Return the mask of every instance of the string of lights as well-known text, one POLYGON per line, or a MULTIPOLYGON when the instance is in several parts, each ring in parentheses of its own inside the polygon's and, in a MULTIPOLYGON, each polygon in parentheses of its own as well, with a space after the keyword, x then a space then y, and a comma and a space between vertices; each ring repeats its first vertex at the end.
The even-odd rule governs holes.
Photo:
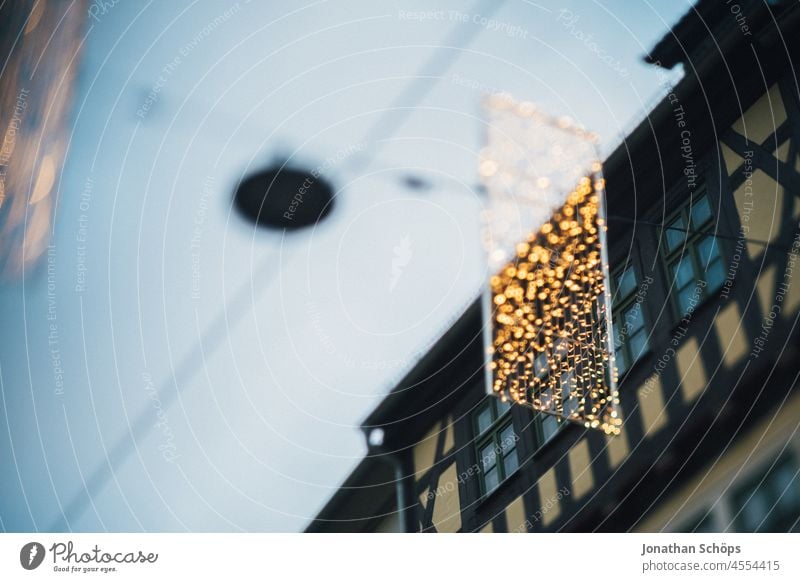
POLYGON ((492 391, 503 399, 526 405, 538 411, 613 433, 619 432, 620 419, 612 405, 618 403, 611 387, 606 313, 603 298, 606 287, 602 264, 599 230, 604 226, 598 216, 599 200, 603 185, 601 177, 585 177, 563 207, 536 233, 517 245, 517 256, 489 280, 494 311, 490 367, 493 379, 492 391))
POLYGON ((620 433, 621 419, 618 414, 617 376, 610 344, 611 330, 607 258, 605 250, 604 183, 594 147, 595 136, 574 127, 568 119, 552 120, 528 103, 517 104, 505 96, 494 96, 487 101, 490 134, 480 167, 490 197, 486 241, 491 272, 488 289, 488 375, 491 392, 501 398, 568 421, 613 434, 620 433))

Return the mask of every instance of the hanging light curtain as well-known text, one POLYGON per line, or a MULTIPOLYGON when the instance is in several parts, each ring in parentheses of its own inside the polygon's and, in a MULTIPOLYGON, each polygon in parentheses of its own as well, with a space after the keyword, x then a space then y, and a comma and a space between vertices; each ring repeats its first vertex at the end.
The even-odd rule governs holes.
POLYGON ((620 426, 611 326, 608 266, 605 235, 604 185, 595 145, 596 136, 576 127, 566 118, 553 119, 540 112, 531 103, 518 103, 506 95, 493 95, 485 101, 488 137, 486 147, 481 153, 479 170, 488 192, 484 234, 490 277, 484 300, 487 353, 487 379, 489 391, 499 397, 561 419, 616 434, 620 426))

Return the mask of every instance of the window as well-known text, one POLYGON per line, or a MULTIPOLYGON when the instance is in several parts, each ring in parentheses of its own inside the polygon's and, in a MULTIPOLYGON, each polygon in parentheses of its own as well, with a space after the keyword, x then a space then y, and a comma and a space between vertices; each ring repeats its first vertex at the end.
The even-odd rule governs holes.
POLYGON ((629 266, 613 276, 613 301, 612 305, 614 338, 614 346, 617 369, 620 375, 625 373, 649 348, 644 319, 642 302, 637 299, 636 291, 638 287, 635 272, 633 266, 629 266))
POLYGON ((666 223, 662 240, 669 277, 673 281, 675 302, 681 315, 688 313, 699 303, 716 292, 723 284, 725 276, 725 268, 718 238, 702 233, 713 230, 713 216, 708 196, 702 192, 696 195, 666 223))
MULTIPOLYGON (((567 424, 566 420, 554 415, 537 412, 535 426, 536 444, 537 448, 545 444, 558 433, 561 428, 567 424)), ((574 370, 562 373, 559 381, 562 397, 563 414, 567 415, 578 410, 578 400, 573 396, 574 370)), ((534 361, 534 372, 539 381, 544 382, 554 372, 549 368, 548 357, 544 354, 539 354, 534 361)), ((554 343, 554 355, 560 359, 567 355, 569 347, 568 340, 559 337, 554 343)), ((549 388, 541 391, 540 397, 542 405, 548 408, 554 406, 554 397, 549 388)), ((530 401, 534 401, 535 397, 532 393, 528 396, 530 401)), ((535 387, 530 387, 531 393, 535 387)))
POLYGON ((539 433, 538 437, 540 446, 546 443, 558 433, 558 431, 568 422, 560 418, 549 414, 539 413, 538 431, 539 433))
POLYGON ((694 513, 681 523, 674 531, 687 532, 714 532, 727 531, 748 533, 763 532, 800 532, 800 470, 795 455, 786 452, 774 462, 770 460, 759 470, 736 482, 722 493, 712 507, 703 509, 694 513))
POLYGON ((777 532, 800 531, 800 479, 798 479, 798 467, 791 455, 785 455, 772 466, 748 482, 734 489, 732 495, 732 502, 736 515, 734 522, 738 532, 777 532))
POLYGON ((476 455, 478 460, 479 476, 482 495, 490 493, 512 473, 518 468, 517 444, 518 438, 514 430, 510 412, 511 404, 502 402, 498 397, 488 397, 473 414, 473 419, 475 434, 476 455))

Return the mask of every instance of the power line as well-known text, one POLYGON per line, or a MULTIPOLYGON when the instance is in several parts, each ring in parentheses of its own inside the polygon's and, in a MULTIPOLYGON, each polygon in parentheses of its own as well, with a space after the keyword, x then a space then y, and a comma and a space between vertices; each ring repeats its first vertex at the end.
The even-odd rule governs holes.
MULTIPOLYGON (((355 157, 352 163, 359 162, 366 168, 375 158, 382 142, 380 140, 381 136, 393 135, 402 125, 414 110, 413 104, 418 104, 427 96, 438 81, 461 54, 459 51, 468 45, 481 30, 480 26, 471 24, 464 26, 457 22, 440 46, 420 68, 414 76, 414 81, 406 86, 391 103, 382 120, 378 120, 365 135, 365 143, 369 146, 367 151, 360 156, 355 157), (443 47, 451 50, 442 51, 443 47)), ((489 18, 506 0, 487 1, 485 9, 479 9, 485 0, 478 0, 471 10, 489 18)))

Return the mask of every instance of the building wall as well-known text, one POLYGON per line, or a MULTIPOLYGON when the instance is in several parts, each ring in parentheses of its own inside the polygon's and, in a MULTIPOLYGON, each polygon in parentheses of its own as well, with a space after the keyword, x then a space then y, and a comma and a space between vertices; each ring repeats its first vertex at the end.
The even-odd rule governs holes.
POLYGON ((413 449, 415 488, 419 499, 418 516, 421 531, 456 532, 461 530, 461 512, 459 488, 459 477, 454 455, 455 429, 452 415, 448 415, 441 421, 436 423, 419 443, 413 449))
POLYGON ((731 526, 735 509, 725 502, 726 493, 737 483, 748 479, 761 471, 786 451, 800 457, 800 436, 796 431, 800 414, 800 396, 795 395, 790 401, 775 409, 771 414, 749 430, 733 443, 731 447, 718 457, 710 460, 708 466, 657 507, 654 511, 638 524, 635 529, 642 532, 663 531, 681 531, 694 517, 707 511, 717 515, 717 523, 722 530, 731 526))
MULTIPOLYGON (((721 413, 745 406, 730 399, 763 389, 768 368, 797 335, 791 328, 800 308, 800 204, 800 108, 788 78, 773 84, 721 134, 717 148, 694 155, 718 220, 716 227, 728 274, 722 290, 698 307, 684 330, 667 294, 670 283, 661 260, 654 261, 658 246, 657 228, 643 231, 625 248, 611 249, 612 267, 632 250, 638 273, 652 275, 655 280, 643 306, 651 333, 651 352, 630 370, 620 386, 624 424, 622 435, 608 438, 594 431, 570 430, 540 448, 524 451, 524 468, 490 495, 481 497, 469 468, 474 466, 469 422, 465 421, 472 401, 432 429, 430 436, 415 449, 415 468, 421 486, 422 528, 440 531, 535 531, 599 529, 669 530, 719 492, 737 471, 742 474, 775 454, 792 420, 798 418, 800 400, 795 395, 790 405, 754 426, 749 418, 747 435, 738 437, 713 466, 693 468, 681 456, 683 446, 698 437, 709 447, 715 446, 707 430, 721 413), (666 494, 638 507, 632 517, 623 514, 638 493, 613 488, 623 482, 646 488, 649 472, 667 474, 674 465, 684 482, 655 482, 666 494), (448 436, 459 435, 455 447, 448 436), (455 507, 460 504, 461 516, 456 517, 455 507)), ((689 196, 683 174, 668 187, 667 204, 675 207, 689 196)), ((671 211, 653 207, 643 218, 657 224, 671 211)), ((784 392, 793 390, 785 379, 772 378, 784 392)), ((483 397, 478 386, 474 399, 483 397)))
POLYGON ((399 515, 396 511, 394 511, 379 521, 376 525, 374 531, 377 533, 400 533, 402 530, 399 515))

